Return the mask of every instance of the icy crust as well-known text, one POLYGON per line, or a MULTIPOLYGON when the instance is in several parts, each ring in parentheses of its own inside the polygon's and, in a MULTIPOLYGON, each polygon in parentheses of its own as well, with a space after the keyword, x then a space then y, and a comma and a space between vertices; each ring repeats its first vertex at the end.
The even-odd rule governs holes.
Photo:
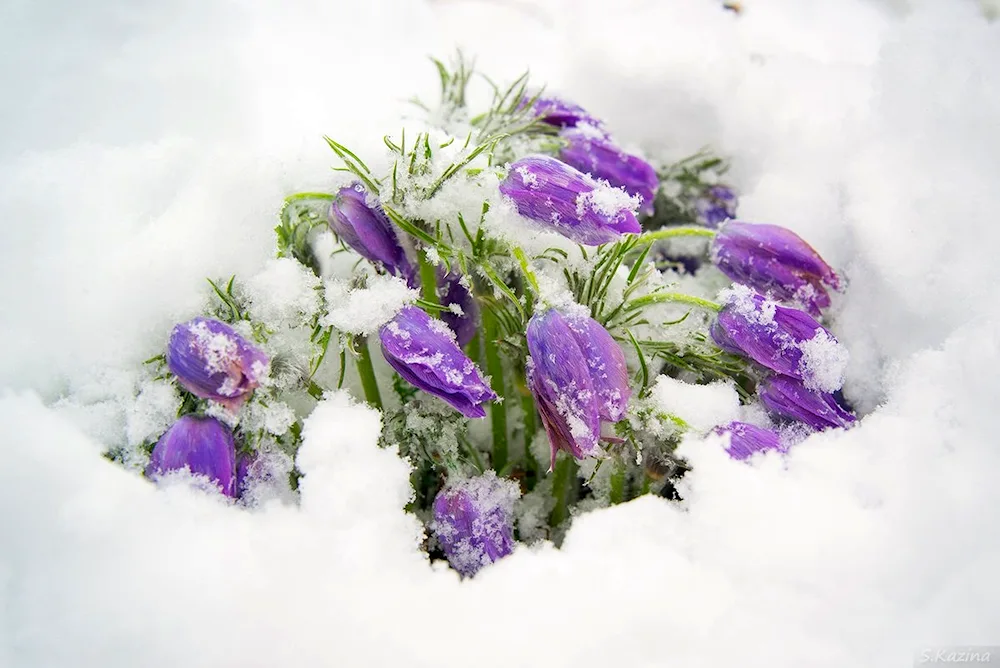
POLYGON ((824 392, 834 392, 842 387, 850 354, 832 334, 805 312, 780 306, 777 302, 761 296, 747 286, 736 284, 721 292, 718 299, 725 304, 712 333, 718 343, 731 352, 746 354, 759 363, 780 373, 802 379, 807 388, 824 392))
POLYGON ((414 302, 419 296, 419 292, 408 287, 402 278, 386 275, 369 275, 366 288, 352 289, 350 282, 343 280, 328 280, 325 285, 326 314, 321 317, 320 323, 325 326, 332 326, 339 331, 361 335, 371 335, 398 314, 402 308, 414 302))

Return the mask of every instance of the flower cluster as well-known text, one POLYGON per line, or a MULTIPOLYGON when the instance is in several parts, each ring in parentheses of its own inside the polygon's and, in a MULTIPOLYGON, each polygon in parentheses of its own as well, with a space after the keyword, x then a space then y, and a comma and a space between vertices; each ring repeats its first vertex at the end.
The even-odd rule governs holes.
MULTIPOLYGON (((413 466, 413 510, 427 522, 429 551, 467 578, 515 551, 518 541, 559 540, 575 512, 652 493, 678 498, 673 481, 691 467, 673 452, 682 437, 707 436, 656 398, 659 374, 683 383, 725 382, 746 407, 742 419, 715 426, 733 460, 782 455, 808 431, 850 427, 857 418, 841 400, 848 353, 833 333, 829 313, 843 281, 812 247, 786 227, 737 221, 737 191, 719 179, 725 163, 704 153, 671 165, 660 164, 619 147, 601 119, 563 98, 531 96, 524 77, 496 95, 483 114, 466 109, 470 69, 463 62, 453 73, 441 64, 442 105, 418 131, 385 137, 392 167, 377 175, 356 154, 330 138, 327 142, 351 177, 331 183, 328 192, 294 194, 286 200, 276 232, 284 282, 301 286, 300 294, 275 306, 231 280, 224 290, 214 283, 216 308, 173 328, 158 381, 177 396, 175 418, 145 440, 144 474, 153 481, 193 474, 230 499, 241 499, 265 441, 294 459, 304 417, 330 391, 350 389, 384 416, 382 442, 396 446, 413 466), (384 365, 371 355, 377 341, 384 365)), ((296 470, 285 480, 272 476, 294 498, 296 470)))

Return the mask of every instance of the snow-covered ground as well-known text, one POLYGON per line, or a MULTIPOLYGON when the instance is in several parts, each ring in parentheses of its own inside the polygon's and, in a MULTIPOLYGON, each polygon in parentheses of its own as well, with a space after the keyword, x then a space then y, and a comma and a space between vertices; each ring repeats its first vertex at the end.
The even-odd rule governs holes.
POLYGON ((262 2, 110 0, 99 3, 9 2, 0 12, 0 307, 0 472, 0 666, 816 666, 902 666, 930 645, 1000 644, 1000 443, 995 426, 1000 396, 1000 225, 1000 23, 987 23, 977 2, 747 0, 738 16, 710 0, 641 0, 262 2), (534 78, 604 117, 620 140, 680 157, 708 145, 733 158, 732 181, 742 190, 741 218, 791 227, 813 243, 851 282, 834 322, 851 355, 846 394, 866 416, 855 430, 817 434, 785 458, 765 457, 749 467, 694 439, 681 447, 693 466, 682 506, 652 496, 579 517, 561 547, 523 548, 467 582, 419 551, 420 524, 402 510, 408 495, 407 467, 390 451, 377 449, 378 415, 339 396, 324 403, 308 421, 298 464, 304 473, 300 506, 276 504, 249 512, 180 486, 159 488, 102 458, 102 441, 124 421, 104 400, 129 390, 111 368, 134 366, 162 349, 169 326, 201 308, 206 276, 255 273, 272 253, 276 208, 291 191, 325 188, 333 157, 319 137, 334 134, 360 152, 377 150, 413 94, 432 96, 436 82, 425 55, 448 56, 458 43, 497 79, 531 68, 534 78))

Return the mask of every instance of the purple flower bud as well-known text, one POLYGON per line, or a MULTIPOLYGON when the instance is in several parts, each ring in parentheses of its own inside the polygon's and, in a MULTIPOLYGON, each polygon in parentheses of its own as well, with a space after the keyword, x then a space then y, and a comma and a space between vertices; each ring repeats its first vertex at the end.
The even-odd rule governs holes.
POLYGON ((440 316, 456 335, 458 345, 463 349, 471 340, 478 329, 479 307, 471 291, 463 285, 461 275, 453 272, 446 275, 438 274, 440 302, 443 306, 457 308, 461 313, 451 310, 443 311, 440 316))
POLYGON ((514 547, 513 530, 513 505, 520 495, 519 487, 512 481, 498 478, 494 472, 490 471, 482 475, 450 484, 439 492, 433 503, 434 517, 431 528, 442 547, 452 567, 466 576, 472 576, 481 568, 511 553, 514 547))
POLYGON ((813 315, 819 315, 821 309, 830 306, 830 299, 825 287, 840 289, 840 281, 835 272, 810 245, 792 231, 779 226, 731 221, 723 225, 713 242, 712 249, 713 261, 720 270, 734 281, 749 285, 760 292, 773 294, 777 299, 800 304, 813 315))
MULTIPOLYGON (((561 128, 574 127, 583 124, 596 128, 600 128, 602 124, 600 120, 592 116, 582 108, 577 105, 555 98, 537 98, 532 107, 534 112, 541 122, 561 128)), ((522 109, 526 104, 528 99, 523 99, 520 106, 522 109)))
POLYGON ((642 202, 640 211, 647 215, 652 215, 654 196, 659 186, 659 179, 657 173, 647 162, 636 156, 625 152, 599 132, 588 126, 561 131, 560 135, 569 144, 559 152, 559 157, 563 162, 596 179, 602 179, 608 182, 611 186, 623 188, 628 195, 640 197, 642 202))
POLYGON ((269 358, 257 347, 249 343, 227 324, 211 319, 196 317, 190 321, 178 325, 173 329, 168 345, 166 357, 169 370, 175 375, 182 386, 198 397, 215 401, 235 412, 250 395, 268 373, 269 358))
POLYGON ((711 334, 718 346, 729 352, 745 356, 773 371, 802 380, 808 388, 831 392, 841 387, 848 358, 847 352, 832 334, 804 311, 780 306, 744 286, 737 285, 726 294, 727 301, 711 328, 711 334))
POLYGON ((714 185, 707 188, 702 195, 696 200, 694 205, 699 217, 699 222, 707 227, 716 228, 724 221, 735 218, 738 201, 736 194, 730 187, 723 185, 714 185))
POLYGON ((777 375, 765 379, 759 386, 760 398, 767 409, 781 417, 802 422, 818 431, 839 427, 847 428, 856 421, 855 415, 841 407, 832 394, 809 389, 801 381, 787 376, 777 375))
POLYGON ((561 161, 545 155, 532 155, 520 159, 512 164, 508 175, 500 185, 500 191, 512 200, 521 215, 551 228, 575 242, 584 245, 599 245, 617 240, 624 233, 639 233, 641 228, 635 215, 636 201, 622 190, 600 183, 561 161))
POLYGON ((205 476, 218 486, 223 494, 230 497, 235 496, 235 478, 234 465, 235 453, 233 435, 229 428, 214 418, 185 415, 174 423, 159 440, 153 450, 145 474, 152 479, 169 472, 187 469, 193 474, 205 476))
POLYGON ((529 384, 551 445, 550 465, 554 465, 556 454, 560 448, 578 459, 599 453, 600 420, 618 421, 624 416, 631 393, 623 352, 608 332, 597 322, 587 316, 567 316, 554 309, 531 317, 526 332, 529 355, 527 371, 529 384))
POLYGON ((454 332, 441 320, 433 319, 416 306, 406 306, 393 319, 380 328, 379 334, 384 358, 405 380, 418 388, 438 397, 468 417, 477 418, 485 417, 484 402, 495 400, 496 395, 485 382, 475 364, 459 349, 454 332))
POLYGON ((241 453, 236 457, 235 470, 235 483, 234 487, 235 491, 235 496, 241 498, 247 490, 249 483, 249 478, 251 467, 256 463, 258 456, 256 452, 251 453, 241 453))
POLYGON ((329 225, 342 241, 371 262, 382 267, 391 274, 405 278, 409 282, 413 281, 414 271, 400 243, 395 230, 376 197, 368 194, 359 182, 340 189, 331 203, 328 213, 329 225))
POLYGON ((784 452, 785 448, 778 433, 772 430, 762 428, 746 423, 735 421, 724 425, 715 427, 712 432, 718 434, 730 434, 729 444, 726 450, 732 459, 743 460, 750 458, 754 453, 770 450, 776 450, 784 452))

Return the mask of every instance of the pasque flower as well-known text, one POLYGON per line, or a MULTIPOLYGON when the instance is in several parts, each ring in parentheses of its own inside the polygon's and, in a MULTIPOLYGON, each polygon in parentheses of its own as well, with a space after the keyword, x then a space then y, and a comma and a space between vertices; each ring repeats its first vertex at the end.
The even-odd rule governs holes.
POLYGON ((169 370, 175 375, 182 386, 199 397, 212 400, 224 405, 231 411, 236 411, 266 376, 268 372, 269 358, 257 347, 249 343, 227 324, 209 318, 197 317, 175 327, 169 340, 166 357, 169 370))
POLYGON ((556 454, 561 448, 577 459, 599 453, 600 421, 619 421, 624 415, 631 392, 623 352, 605 328, 591 318, 581 315, 565 315, 554 308, 531 317, 526 333, 529 356, 527 369, 529 385, 551 445, 550 465, 554 465, 556 454))
MULTIPOLYGON (((586 125, 596 128, 600 128, 602 124, 600 120, 590 114, 580 106, 557 98, 539 98, 534 101, 532 109, 536 116, 543 122, 553 126, 562 128, 586 125)), ((522 108, 529 101, 525 98, 521 103, 522 108)))
POLYGON ((482 475, 450 483, 439 492, 433 503, 433 519, 431 528, 452 567, 466 576, 472 576, 481 568, 511 553, 514 547, 513 530, 513 505, 521 494, 517 484, 512 481, 498 478, 494 472, 489 471, 482 475))
POLYGON ((573 241, 585 245, 598 245, 618 240, 624 233, 639 233, 641 229, 634 212, 638 202, 624 191, 599 182, 557 159, 543 155, 529 155, 511 164, 508 176, 500 183, 500 191, 511 199, 520 214, 560 233, 573 241))
POLYGON ((732 459, 743 460, 750 458, 754 453, 771 450, 785 451, 785 449, 777 432, 747 423, 734 421, 727 424, 715 427, 712 432, 718 434, 729 434, 730 440, 726 450, 732 459))
POLYGON ((169 472, 187 469, 192 474, 204 476, 216 484, 224 495, 231 497, 236 496, 235 471, 235 451, 232 430, 215 418, 186 415, 176 421, 159 440, 153 449, 146 471, 147 477, 154 478, 169 472))
POLYGON ((420 389, 440 398, 468 417, 477 418, 485 417, 485 410, 481 404, 498 398, 485 382, 476 366, 459 347, 454 333, 442 320, 434 319, 418 307, 406 306, 391 320, 380 328, 379 333, 384 358, 405 380, 420 389))
POLYGON ((782 375, 776 375, 765 379, 759 386, 760 399, 768 410, 780 417, 801 422, 818 431, 838 427, 847 428, 856 421, 855 416, 840 406, 832 394, 807 388, 800 380, 782 375))
POLYGON ((712 325, 711 334, 715 342, 726 351, 745 356, 773 371, 802 380, 808 388, 831 392, 841 387, 848 357, 847 352, 830 332, 805 311, 781 306, 746 287, 737 285, 725 293, 727 302, 712 325))
POLYGON ((331 228, 343 242, 367 259, 394 275, 402 277, 412 284, 415 272, 400 243, 394 227, 375 196, 368 193, 360 183, 355 183, 339 190, 331 203, 328 213, 328 221, 331 228))
POLYGON ((717 184, 706 188, 700 197, 696 199, 694 204, 700 223, 708 227, 717 228, 720 224, 729 219, 735 218, 738 201, 735 192, 728 186, 717 184))
POLYGON ((471 291, 466 287, 460 274, 453 272, 446 274, 438 272, 438 292, 441 305, 449 308, 441 313, 440 317, 451 329, 455 333, 458 345, 463 348, 470 342, 478 329, 479 307, 471 291))
POLYGON ((815 316, 831 304, 827 288, 839 289, 841 284, 838 276, 814 249, 794 232, 780 226, 732 221, 723 225, 712 243, 712 258, 717 267, 732 280, 748 285, 763 293, 769 293, 778 299, 799 304, 815 316))
POLYGON ((563 162, 594 178, 607 181, 611 186, 623 188, 629 195, 641 197, 640 211, 648 215, 653 214, 653 199, 659 184, 659 178, 652 166, 639 157, 625 152, 602 133, 587 125, 562 131, 559 136, 568 143, 559 151, 559 157, 563 162))

